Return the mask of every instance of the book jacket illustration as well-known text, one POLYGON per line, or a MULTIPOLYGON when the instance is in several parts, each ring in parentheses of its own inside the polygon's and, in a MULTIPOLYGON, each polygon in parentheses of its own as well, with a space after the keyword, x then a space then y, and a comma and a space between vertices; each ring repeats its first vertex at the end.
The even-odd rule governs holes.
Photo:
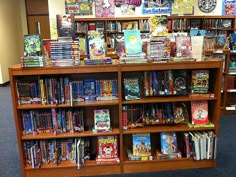
POLYGON ((177 36, 176 39, 176 57, 185 58, 192 58, 192 50, 191 37, 189 36, 177 36))
POLYGON ((65 0, 65 4, 66 14, 83 15, 92 15, 93 13, 92 7, 93 5, 93 0, 65 0))
POLYGON ((98 110, 94 110, 94 128, 97 130, 106 130, 110 129, 110 116, 109 109, 102 109, 98 110))
POLYGON ((167 15, 152 15, 149 20, 150 28, 150 34, 153 36, 167 36, 168 34, 168 19, 167 15))
POLYGON ((125 100, 132 100, 139 99, 141 98, 140 94, 140 90, 139 79, 137 78, 125 78, 124 81, 124 90, 125 100))
POLYGON ((151 0, 143 0, 143 4, 142 7, 143 5, 142 12, 144 14, 169 14, 171 13, 171 9, 172 1, 168 0, 155 0, 157 1, 151 0))
POLYGON ((98 150, 98 158, 118 158, 118 137, 116 136, 98 136, 97 140, 98 150))
POLYGON ((236 15, 236 1, 234 0, 222 0, 223 4, 222 11, 222 15, 232 16, 236 15))
POLYGON ((59 15, 55 16, 57 17, 57 27, 58 37, 72 37, 74 40, 75 36, 75 28, 74 15, 70 15, 67 14, 63 15, 59 15))
POLYGON ((114 4, 114 0, 96 0, 95 3, 95 9, 96 17, 114 17, 115 11, 114 4))
POLYGON ((191 104, 192 120, 192 124, 208 124, 209 120, 208 119, 208 103, 205 99, 204 101, 192 101, 191 104))
POLYGON ((125 49, 127 55, 128 54, 138 54, 142 53, 142 44, 140 30, 124 30, 125 49))
POLYGON ((177 139, 176 134, 175 132, 162 132, 160 133, 161 145, 161 152, 164 154, 173 154, 178 153, 177 139))
POLYGON ((104 34, 100 32, 94 31, 88 31, 88 41, 89 53, 90 59, 103 59, 105 56, 105 43, 104 34))
POLYGON ((209 89, 209 71, 207 70, 193 70, 192 73, 192 93, 208 93, 209 89))
POLYGON ((150 134, 148 133, 144 134, 135 134, 131 135, 133 136, 133 155, 136 156, 147 156, 151 155, 151 141, 150 134))
POLYGON ((33 34, 35 35, 24 35, 24 56, 42 56, 42 46, 41 35, 37 34, 33 34))

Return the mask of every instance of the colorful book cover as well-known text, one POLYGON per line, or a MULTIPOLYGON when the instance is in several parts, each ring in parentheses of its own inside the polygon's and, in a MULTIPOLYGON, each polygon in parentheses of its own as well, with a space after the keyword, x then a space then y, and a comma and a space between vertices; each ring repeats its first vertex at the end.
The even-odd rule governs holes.
POLYGON ((117 155, 119 154, 118 151, 118 138, 115 134, 114 136, 98 136, 97 139, 97 147, 98 145, 97 157, 98 159, 105 158, 103 159, 110 158, 116 158, 120 157, 117 155))
POLYGON ((85 0, 81 1, 75 0, 65 0, 65 4, 66 14, 84 15, 91 15, 93 14, 92 3, 93 5, 93 0, 85 0))
POLYGON ((96 0, 95 3, 95 9, 96 17, 114 17, 115 11, 114 4, 114 0, 96 0))
POLYGON ((24 56, 42 56, 42 46, 41 35, 37 34, 32 34, 34 35, 24 35, 24 56))
POLYGON ((104 34, 100 32, 96 31, 88 31, 88 43, 89 53, 90 59, 104 59, 105 57, 105 43, 104 34))
POLYGON ((139 99, 141 98, 140 91, 139 79, 137 78, 125 78, 124 81, 124 94, 125 100, 132 100, 139 99))
POLYGON ((192 58, 192 50, 191 37, 189 36, 177 36, 176 39, 176 57, 183 58, 192 58))
POLYGON ((126 54, 138 54, 142 53, 142 44, 140 30, 124 30, 124 36, 125 46, 125 50, 126 54))
POLYGON ((148 15, 149 14, 170 14, 171 12, 172 2, 174 1, 166 0, 160 0, 162 1, 158 0, 159 1, 155 0, 151 0, 153 1, 147 0, 143 0, 142 9, 142 14, 148 15))
POLYGON ((208 101, 204 100, 205 101, 192 101, 191 104, 192 121, 192 124, 208 124, 209 121, 208 116, 208 101))
POLYGON ((111 128, 110 125, 110 114, 109 109, 100 109, 98 110, 94 110, 94 126, 95 130, 109 130, 111 128))
POLYGON ((222 0, 223 5, 222 6, 222 13, 223 17, 224 15, 228 16, 232 16, 236 15, 236 4, 235 0, 222 0))
POLYGON ((151 138, 149 133, 145 133, 141 134, 134 134, 132 135, 133 143, 133 155, 136 156, 150 156, 151 154, 151 138))
POLYGON ((57 27, 58 37, 73 37, 71 38, 75 39, 75 26, 74 15, 66 14, 64 15, 58 15, 56 16, 57 20, 57 27))
POLYGON ((162 132, 160 133, 161 145, 161 152, 164 154, 173 154, 178 153, 178 149, 177 140, 176 133, 174 132, 162 132))
POLYGON ((196 94, 204 93, 208 93, 209 89, 209 71, 207 70, 193 70, 192 73, 192 93, 198 93, 196 94))
POLYGON ((149 20, 150 32, 151 36, 167 36, 168 34, 168 16, 166 15, 152 15, 149 20))

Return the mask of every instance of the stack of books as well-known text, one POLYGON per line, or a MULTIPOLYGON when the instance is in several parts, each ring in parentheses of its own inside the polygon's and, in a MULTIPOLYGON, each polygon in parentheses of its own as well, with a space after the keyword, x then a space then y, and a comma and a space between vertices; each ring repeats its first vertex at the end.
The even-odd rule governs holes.
POLYGON ((80 54, 79 45, 79 41, 67 40, 60 40, 60 39, 57 41, 52 41, 50 44, 51 62, 52 66, 70 66, 79 65, 80 61, 80 54))

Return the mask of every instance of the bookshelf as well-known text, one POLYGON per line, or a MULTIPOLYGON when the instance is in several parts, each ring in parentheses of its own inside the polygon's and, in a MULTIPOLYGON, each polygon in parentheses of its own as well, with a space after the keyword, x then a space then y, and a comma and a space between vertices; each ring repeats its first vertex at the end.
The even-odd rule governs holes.
POLYGON ((193 160, 193 158, 184 158, 168 160, 158 160, 155 155, 155 149, 160 146, 160 142, 157 137, 162 132, 169 132, 174 131, 178 134, 179 133, 191 131, 195 132, 205 130, 213 131, 217 137, 219 133, 220 102, 221 98, 221 85, 218 81, 222 79, 222 60, 209 60, 211 61, 191 62, 179 62, 135 64, 115 64, 109 65, 87 66, 83 65, 68 67, 52 67, 48 66, 43 68, 21 68, 19 64, 9 68, 9 72, 14 115, 20 159, 22 167, 22 172, 24 177, 42 176, 46 174, 51 177, 68 176, 68 177, 83 176, 132 173, 161 171, 170 170, 190 169, 195 168, 212 168, 216 167, 216 159, 206 160, 193 160), (28 81, 46 77, 61 77, 66 76, 72 79, 83 79, 87 78, 106 79, 116 78, 118 82, 118 100, 93 101, 81 102, 72 105, 68 104, 18 104, 17 81, 23 79, 28 81), (50 162, 49 164, 43 163, 40 168, 32 168, 26 161, 24 153, 24 141, 35 140, 48 140, 55 139, 57 140, 69 138, 89 137, 91 140, 91 154, 95 154, 97 146, 96 143, 96 138, 102 135, 117 135, 119 143, 119 151, 120 163, 97 164, 95 159, 86 160, 81 169, 77 169, 76 165, 67 160, 57 164, 50 162), (215 95, 212 97, 201 95, 195 96, 191 94, 183 96, 169 96, 143 97, 143 89, 141 89, 141 99, 137 100, 124 100, 123 83, 124 78, 132 76, 142 76, 145 71, 176 70, 185 70, 189 72, 201 69, 206 69, 210 71, 210 91, 215 95), (125 105, 154 103, 177 102, 184 102, 189 105, 192 100, 207 100, 209 108, 209 119, 214 123, 215 127, 201 128, 189 128, 186 124, 168 125, 146 126, 142 128, 123 130, 122 125, 122 107, 125 105), (85 126, 85 132, 65 133, 59 133, 56 135, 52 133, 29 134, 27 135, 23 134, 23 125, 21 115, 22 111, 27 111, 36 110, 40 112, 49 109, 63 109, 66 108, 83 108, 84 112, 85 126), (151 135, 153 160, 147 160, 129 161, 125 150, 132 144, 132 133, 150 133, 151 135), (92 133, 93 122, 91 119, 93 110, 97 108, 110 108, 112 132, 104 132, 92 133))

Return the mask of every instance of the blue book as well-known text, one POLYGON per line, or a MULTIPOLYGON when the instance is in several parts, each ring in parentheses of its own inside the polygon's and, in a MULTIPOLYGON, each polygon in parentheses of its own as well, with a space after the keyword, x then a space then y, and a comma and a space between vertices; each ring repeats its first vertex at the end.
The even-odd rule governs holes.
POLYGON ((206 30, 205 30, 191 29, 190 32, 190 36, 205 36, 206 34, 206 30))
POLYGON ((125 49, 126 54, 130 55, 135 54, 141 54, 142 52, 142 43, 141 39, 140 30, 124 30, 125 49))
POLYGON ((173 154, 178 153, 177 139, 176 134, 175 132, 162 132, 160 133, 161 145, 161 152, 164 154, 173 154))

